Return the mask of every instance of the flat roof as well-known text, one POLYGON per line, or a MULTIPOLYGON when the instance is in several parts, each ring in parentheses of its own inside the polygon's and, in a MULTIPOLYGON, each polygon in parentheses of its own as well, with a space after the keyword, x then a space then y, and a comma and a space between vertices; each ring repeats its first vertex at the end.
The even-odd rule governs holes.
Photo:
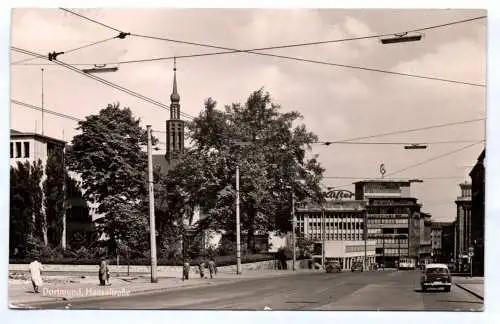
POLYGON ((33 138, 38 139, 42 141, 54 142, 59 144, 66 145, 67 142, 62 140, 51 137, 50 137, 36 133, 26 133, 11 129, 11 133, 10 135, 11 139, 22 138, 33 138))

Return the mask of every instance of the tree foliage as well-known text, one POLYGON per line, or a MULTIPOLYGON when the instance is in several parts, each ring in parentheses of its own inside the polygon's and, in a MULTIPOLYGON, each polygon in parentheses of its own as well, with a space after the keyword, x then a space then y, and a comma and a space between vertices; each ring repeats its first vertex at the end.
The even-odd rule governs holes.
POLYGON ((59 246, 61 243, 63 228, 63 222, 65 202, 64 183, 66 174, 63 157, 63 150, 56 150, 51 151, 48 157, 46 168, 46 179, 43 184, 44 196, 44 202, 47 224, 47 231, 48 243, 52 246, 59 246))
POLYGON ((242 229, 247 231, 248 245, 254 251, 254 234, 260 230, 265 231, 276 230, 285 231, 290 228, 291 197, 292 191, 298 201, 308 198, 317 200, 321 199, 321 190, 319 186, 323 170, 316 158, 306 159, 306 150, 312 142, 317 140, 317 136, 308 131, 304 125, 297 125, 301 115, 295 111, 281 113, 280 106, 272 102, 270 95, 261 89, 252 93, 245 104, 234 103, 225 107, 224 111, 216 110, 216 102, 209 98, 205 103, 205 108, 189 126, 189 133, 193 146, 182 157, 176 168, 169 173, 165 180, 168 196, 168 209, 174 209, 178 206, 199 206, 204 216, 199 225, 230 231, 234 230, 236 166, 240 168, 240 204, 242 229), (236 142, 246 142, 244 147, 236 142))
POLYGON ((139 246, 144 240, 144 224, 147 219, 141 211, 141 206, 147 193, 147 155, 140 147, 147 145, 147 132, 140 125, 140 119, 133 118, 132 111, 128 108, 120 108, 119 104, 110 104, 96 115, 87 116, 85 120, 80 122, 78 128, 82 132, 73 138, 71 148, 68 152, 68 165, 69 169, 78 173, 82 179, 82 187, 85 199, 90 202, 99 204, 98 211, 106 215, 99 223, 99 229, 109 237, 110 248, 116 247, 116 240, 131 240, 125 244, 139 246))
POLYGON ((41 204, 42 202, 42 191, 40 185, 41 177, 43 172, 41 160, 37 160, 34 164, 27 162, 24 163, 18 162, 16 166, 10 168, 10 217, 9 228, 10 232, 9 239, 11 256, 16 252, 21 255, 25 255, 29 247, 30 241, 35 239, 43 242, 45 221, 41 204))

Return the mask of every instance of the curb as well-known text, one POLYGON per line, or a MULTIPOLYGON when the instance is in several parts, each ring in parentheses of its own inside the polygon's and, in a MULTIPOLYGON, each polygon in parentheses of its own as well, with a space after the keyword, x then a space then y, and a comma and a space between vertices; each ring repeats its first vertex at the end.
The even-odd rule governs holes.
MULTIPOLYGON (((265 277, 246 277, 220 278, 225 281, 219 282, 201 282, 196 284, 190 285, 173 286, 169 287, 155 288, 133 291, 127 296, 120 298, 126 298, 159 293, 192 289, 209 286, 213 287, 235 283, 242 280, 251 280, 276 277, 281 276, 288 276, 302 273, 300 272, 288 272, 286 273, 278 273, 265 277)), ((94 301, 104 301, 119 298, 115 296, 98 296, 94 297, 84 297, 76 298, 56 297, 49 300, 33 301, 21 301, 23 300, 9 302, 9 308, 14 309, 34 309, 46 306, 54 305, 54 307, 59 305, 70 304, 71 302, 94 301)))
POLYGON ((454 285, 471 294, 480 299, 484 301, 484 297, 468 288, 465 287, 461 284, 454 283, 454 285))

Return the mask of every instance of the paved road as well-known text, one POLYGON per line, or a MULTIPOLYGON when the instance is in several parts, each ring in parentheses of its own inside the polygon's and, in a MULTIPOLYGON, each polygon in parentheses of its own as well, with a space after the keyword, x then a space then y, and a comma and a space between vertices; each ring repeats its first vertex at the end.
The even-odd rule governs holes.
MULTIPOLYGON (((482 301, 454 285, 449 293, 441 291, 424 293, 419 290, 419 271, 381 271, 375 272, 328 274, 319 272, 272 278, 243 280, 236 283, 143 295, 96 301, 71 301, 71 308, 100 309, 252 309, 261 310, 268 307, 274 310, 480 310, 484 307, 482 301)), ((63 308, 66 304, 43 305, 43 308, 63 308)))

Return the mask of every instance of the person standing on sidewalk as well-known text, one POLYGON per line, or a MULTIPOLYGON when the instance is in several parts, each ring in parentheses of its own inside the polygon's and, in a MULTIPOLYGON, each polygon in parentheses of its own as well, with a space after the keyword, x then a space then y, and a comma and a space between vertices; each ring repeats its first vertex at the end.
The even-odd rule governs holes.
POLYGON ((182 277, 183 281, 189 279, 190 265, 188 261, 185 261, 183 265, 183 275, 182 277))
POLYGON ((105 286, 107 281, 109 280, 109 271, 107 263, 105 258, 102 258, 99 270, 99 276, 100 286, 105 286))
POLYGON ((201 259, 199 264, 199 268, 200 278, 203 279, 204 277, 204 275, 205 263, 203 259, 201 259))
POLYGON ((31 262, 29 266, 31 277, 31 279, 34 290, 35 293, 39 293, 39 288, 43 283, 41 275, 41 271, 43 271, 43 265, 39 262, 37 257, 35 257, 33 262, 31 262))
POLYGON ((213 277, 213 275, 215 275, 217 271, 217 270, 214 259, 212 257, 208 263, 208 266, 211 280, 213 277))

